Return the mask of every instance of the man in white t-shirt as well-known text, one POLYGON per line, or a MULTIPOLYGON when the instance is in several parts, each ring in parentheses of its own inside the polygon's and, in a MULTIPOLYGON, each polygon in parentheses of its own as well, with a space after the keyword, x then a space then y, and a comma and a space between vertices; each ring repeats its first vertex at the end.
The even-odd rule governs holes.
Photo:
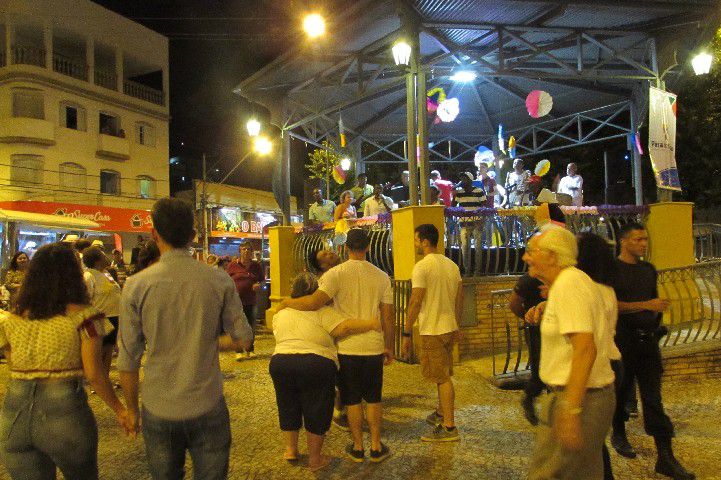
POLYGON ((434 427, 429 433, 421 437, 421 441, 436 442, 459 441, 459 434, 454 422, 454 400, 455 394, 452 380, 453 368, 452 350, 458 334, 458 323, 462 314, 463 304, 463 284, 458 266, 444 255, 437 252, 439 233, 433 224, 424 224, 416 227, 414 243, 417 254, 425 256, 413 267, 412 278, 412 293, 409 303, 407 319, 403 334, 403 353, 407 356, 410 352, 413 324, 418 320, 421 343, 419 355, 422 375, 428 380, 436 384, 438 393, 438 407, 425 419, 434 427))
POLYGON ((583 206, 583 179, 580 174, 577 173, 577 165, 574 163, 569 163, 567 167, 567 175, 561 179, 556 193, 563 193, 571 196, 572 200, 572 205, 578 207, 583 206))
MULTIPOLYGON (((615 406, 614 377, 610 364, 613 330, 605 315, 606 305, 595 284, 588 275, 575 267, 578 251, 576 240, 572 233, 558 225, 546 224, 529 242, 523 258, 529 268, 529 275, 549 285, 548 299, 542 312, 540 378, 551 389, 541 413, 528 479, 532 480, 549 479, 578 479, 601 480, 603 476, 602 448, 611 423, 615 406)), ((538 306, 533 309, 534 313, 540 311, 538 306)))
POLYGON ((366 401, 367 411, 366 417, 371 435, 370 461, 381 462, 390 456, 390 449, 381 442, 383 366, 391 363, 393 359, 394 333, 394 319, 393 292, 389 276, 366 260, 370 239, 368 231, 355 227, 347 233, 348 260, 324 273, 319 282, 319 289, 311 295, 294 299, 287 299, 281 303, 281 308, 287 307, 299 310, 318 310, 332 299, 334 307, 346 318, 374 318, 380 315, 382 322, 382 332, 373 331, 348 336, 338 341, 339 375, 339 387, 342 401, 347 407, 349 425, 353 442, 346 449, 347 457, 356 462, 362 462, 365 458, 362 427, 363 415, 362 402, 366 401))

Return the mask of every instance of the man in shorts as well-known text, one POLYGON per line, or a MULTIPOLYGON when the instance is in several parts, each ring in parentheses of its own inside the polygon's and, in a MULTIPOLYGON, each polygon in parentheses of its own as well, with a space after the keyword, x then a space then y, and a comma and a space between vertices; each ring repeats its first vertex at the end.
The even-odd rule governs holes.
POLYGON ((328 270, 319 280, 319 288, 312 295, 284 300, 280 308, 288 307, 303 311, 318 310, 332 299, 334 308, 347 318, 368 319, 381 316, 383 332, 372 331, 348 336, 337 342, 340 367, 339 374, 339 386, 342 403, 347 406, 347 412, 352 441, 346 448, 346 455, 353 461, 359 463, 365 461, 365 450, 363 440, 363 401, 366 406, 366 417, 371 435, 370 462, 380 462, 390 457, 390 450, 381 440, 383 367, 393 361, 394 329, 393 291, 389 276, 366 260, 370 245, 370 236, 367 230, 353 228, 347 234, 346 247, 348 251, 348 260, 328 270))
POLYGON ((452 380, 453 368, 452 350, 459 331, 458 322, 461 317, 463 305, 463 287, 460 272, 457 265, 437 250, 439 235, 437 228, 431 224, 424 224, 416 227, 414 242, 416 253, 425 257, 414 266, 412 277, 412 292, 409 304, 406 324, 403 333, 403 352, 406 357, 409 353, 414 322, 418 319, 420 338, 420 359, 422 375, 428 380, 436 384, 438 392, 438 407, 425 420, 434 427, 431 431, 420 438, 424 442, 450 442, 459 440, 459 434, 454 421, 454 401, 455 393, 452 380))

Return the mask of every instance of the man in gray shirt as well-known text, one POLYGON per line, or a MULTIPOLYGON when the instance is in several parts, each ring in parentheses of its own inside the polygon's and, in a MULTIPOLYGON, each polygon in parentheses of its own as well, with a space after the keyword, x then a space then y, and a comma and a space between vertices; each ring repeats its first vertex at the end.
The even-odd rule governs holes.
POLYGON ((185 451, 189 451, 192 459, 195 478, 212 479, 227 479, 230 444, 231 440, 228 410, 224 399, 218 351, 248 348, 253 335, 249 327, 233 282, 224 271, 215 269, 193 259, 189 253, 188 246, 194 236, 192 206, 177 199, 165 198, 155 203, 152 213, 153 236, 162 255, 159 262, 127 280, 121 302, 118 368, 129 412, 139 429, 138 387, 141 358, 145 352, 142 417, 143 432, 150 471, 154 479, 183 479, 184 473, 185 451))

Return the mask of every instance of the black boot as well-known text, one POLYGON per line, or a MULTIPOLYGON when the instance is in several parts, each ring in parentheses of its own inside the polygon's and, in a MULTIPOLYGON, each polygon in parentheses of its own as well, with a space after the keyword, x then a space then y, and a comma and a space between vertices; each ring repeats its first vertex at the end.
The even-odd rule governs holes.
POLYGON ((522 405, 524 415, 531 425, 536 426, 539 422, 536 414, 535 407, 534 397, 524 394, 524 395, 521 401, 521 407, 522 405))
POLYGON ((673 478, 675 480, 693 480, 697 477, 693 473, 686 470, 678 461, 673 454, 670 437, 654 437, 657 449, 658 457, 655 467, 655 471, 660 474, 673 478))
POLYGON ((626 434, 625 429, 620 429, 614 429, 611 438, 611 444, 618 454, 624 457, 632 459, 636 458, 637 454, 635 450, 628 440, 626 434))

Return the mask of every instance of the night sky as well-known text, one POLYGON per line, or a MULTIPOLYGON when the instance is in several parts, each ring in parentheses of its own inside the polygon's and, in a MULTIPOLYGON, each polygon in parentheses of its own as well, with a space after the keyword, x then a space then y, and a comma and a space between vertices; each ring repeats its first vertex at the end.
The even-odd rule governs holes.
MULTIPOLYGON (((313 4, 291 0, 93 0, 99 4, 167 36, 170 40, 170 157, 180 157, 180 165, 172 167, 176 170, 185 168, 186 184, 174 188, 190 188, 189 178, 194 174, 199 175, 200 156, 205 151, 209 156, 208 165, 216 181, 234 166, 236 161, 243 156, 251 142, 245 134, 245 123, 251 113, 248 103, 232 93, 232 89, 242 80, 272 60, 288 48, 289 31, 300 29, 303 12, 312 7, 317 9, 319 1, 313 4)), ((266 190, 271 189, 272 164, 266 160, 251 157, 228 182, 266 190)))

